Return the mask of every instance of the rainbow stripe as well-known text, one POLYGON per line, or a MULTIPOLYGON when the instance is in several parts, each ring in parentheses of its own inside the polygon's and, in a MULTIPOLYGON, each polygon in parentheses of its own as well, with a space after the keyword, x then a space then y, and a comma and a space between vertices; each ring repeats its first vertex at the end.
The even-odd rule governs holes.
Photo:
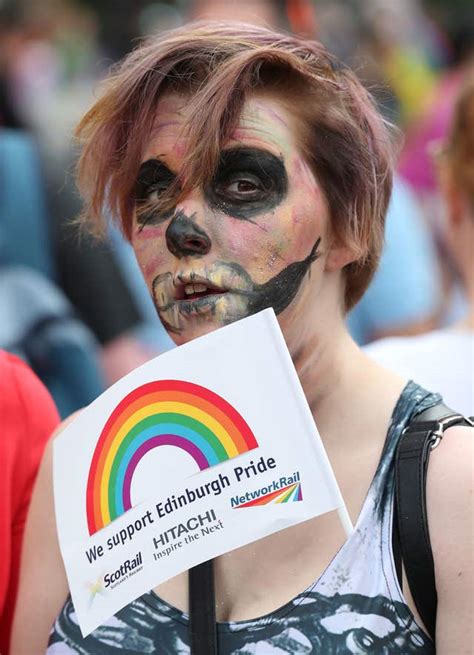
POLYGON ((259 506, 269 504, 277 504, 291 502, 295 502, 303 500, 302 491, 300 482, 297 482, 282 488, 259 497, 255 499, 235 507, 235 509, 259 506))
POLYGON ((180 448, 189 454, 201 470, 208 468, 258 447, 256 439, 242 416, 225 400, 213 392, 203 387, 189 382, 174 380, 164 380, 144 384, 127 395, 114 410, 103 428, 92 457, 87 486, 86 508, 89 533, 92 535, 132 507, 130 491, 134 473, 141 459, 152 449, 165 445, 180 448))

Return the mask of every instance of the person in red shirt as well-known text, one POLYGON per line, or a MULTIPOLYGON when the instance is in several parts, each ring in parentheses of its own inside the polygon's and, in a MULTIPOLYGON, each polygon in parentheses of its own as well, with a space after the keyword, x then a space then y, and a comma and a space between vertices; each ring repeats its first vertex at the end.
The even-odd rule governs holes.
POLYGON ((44 449, 50 436, 60 420, 56 407, 45 387, 27 365, 15 356, 0 350, 0 654, 5 655, 8 651, 11 625, 18 583, 21 546, 25 522, 35 479, 44 449))

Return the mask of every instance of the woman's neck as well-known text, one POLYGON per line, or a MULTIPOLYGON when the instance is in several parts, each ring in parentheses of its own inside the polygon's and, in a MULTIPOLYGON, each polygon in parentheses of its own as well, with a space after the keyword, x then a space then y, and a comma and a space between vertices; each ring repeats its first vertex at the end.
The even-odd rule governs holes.
POLYGON ((342 441, 350 448, 352 440, 370 439, 374 431, 382 434, 388 423, 393 408, 406 382, 403 378, 384 369, 368 357, 355 343, 348 332, 343 319, 328 324, 326 329, 313 331, 305 337, 300 348, 293 355, 293 360, 307 400, 326 448, 340 450, 342 441), (376 396, 378 403, 373 403, 376 396))
POLYGON ((334 325, 331 334, 312 333, 305 336, 301 346, 293 355, 293 361, 310 407, 314 411, 323 404, 333 395, 333 390, 340 392, 341 386, 348 373, 347 369, 352 367, 351 360, 358 348, 352 341, 342 325, 334 325), (350 357, 348 351, 352 351, 350 357))
POLYGON ((318 426, 323 416, 335 414, 360 374, 360 361, 362 353, 350 337, 342 320, 327 321, 323 329, 314 321, 306 322, 311 328, 300 334, 298 341, 298 348, 291 348, 293 361, 313 416, 318 418, 318 426))

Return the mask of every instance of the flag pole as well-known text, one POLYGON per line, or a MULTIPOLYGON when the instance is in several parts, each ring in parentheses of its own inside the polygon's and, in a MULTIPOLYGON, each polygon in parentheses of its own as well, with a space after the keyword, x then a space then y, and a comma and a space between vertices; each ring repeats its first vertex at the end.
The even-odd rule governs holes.
POLYGON ((338 509, 338 515, 347 538, 349 538, 354 531, 354 527, 346 507, 344 501, 342 505, 338 509))

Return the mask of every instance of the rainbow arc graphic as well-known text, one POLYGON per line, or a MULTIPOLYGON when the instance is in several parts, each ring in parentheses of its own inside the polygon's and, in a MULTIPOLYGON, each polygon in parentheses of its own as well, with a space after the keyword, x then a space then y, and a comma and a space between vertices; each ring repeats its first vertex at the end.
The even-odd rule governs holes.
POLYGON ((144 384, 127 395, 112 412, 101 433, 92 458, 87 485, 86 508, 89 534, 93 534, 107 525, 132 507, 131 488, 133 477, 139 463, 148 452, 160 446, 172 446, 185 451, 195 462, 201 471, 258 447, 255 437, 243 417, 223 398, 206 388, 193 383, 177 380, 163 380, 144 384))

